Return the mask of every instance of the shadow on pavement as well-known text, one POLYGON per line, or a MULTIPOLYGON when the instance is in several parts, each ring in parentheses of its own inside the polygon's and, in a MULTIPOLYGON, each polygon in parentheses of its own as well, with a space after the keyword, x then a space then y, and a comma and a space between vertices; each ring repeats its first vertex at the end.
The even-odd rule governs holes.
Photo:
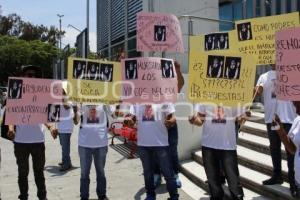
POLYGON ((71 171, 78 169, 80 167, 75 167, 73 166, 70 170, 64 171, 60 171, 60 168, 62 167, 56 166, 47 166, 45 167, 45 171, 46 171, 50 173, 52 177, 65 175, 66 174, 71 171))
MULTIPOLYGON (((138 158, 137 154, 135 153, 133 158, 129 158, 131 149, 131 144, 127 144, 129 143, 125 144, 119 144, 109 145, 109 146, 124 157, 124 158, 129 159, 134 159, 138 158)), ((120 162, 123 160, 118 161, 120 162)))
MULTIPOLYGON (((168 192, 166 188, 166 184, 161 184, 160 186, 156 188, 155 192, 157 193, 155 194, 163 194, 168 193, 168 192)), ((135 194, 134 199, 135 200, 142 200, 142 196, 146 193, 146 191, 144 187, 142 188, 135 194)))

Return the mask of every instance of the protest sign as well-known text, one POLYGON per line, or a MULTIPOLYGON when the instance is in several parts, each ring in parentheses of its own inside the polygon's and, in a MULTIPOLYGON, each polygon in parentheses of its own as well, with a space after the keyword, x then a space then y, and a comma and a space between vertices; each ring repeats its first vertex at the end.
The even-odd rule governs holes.
POLYGON ((121 88, 121 68, 119 62, 110 62, 97 60, 76 58, 71 58, 71 56, 68 60, 68 94, 71 101, 83 103, 99 103, 112 104, 120 102, 121 88))
POLYGON ((276 97, 281 100, 294 101, 300 101, 300 61, 299 57, 300 53, 300 27, 298 28, 294 28, 280 31, 276 33, 276 69, 277 75, 275 87, 276 97))
POLYGON ((188 97, 189 100, 194 103, 212 103, 221 104, 225 106, 234 106, 243 105, 252 102, 252 90, 253 90, 256 67, 251 56, 238 54, 212 54, 192 52, 190 54, 189 76, 188 97))
POLYGON ((138 58, 128 59, 122 60, 122 69, 123 87, 122 98, 123 102, 132 103, 155 103, 176 102, 178 90, 177 85, 177 76, 173 60, 171 59, 144 57, 146 58, 138 58))
POLYGON ((236 52, 238 51, 237 38, 236 31, 232 30, 234 31, 223 32, 219 32, 206 34, 204 35, 190 36, 190 51, 214 53, 215 52, 221 53, 232 52, 236 52))
POLYGON ((141 12, 137 14, 137 50, 147 52, 147 51, 166 52, 179 52, 183 53, 184 51, 181 28, 179 21, 175 15, 162 13, 145 12, 141 12))
POLYGON ((257 61, 257 65, 275 64, 275 32, 280 30, 298 26, 299 24, 299 15, 298 11, 293 13, 285 14, 273 16, 264 17, 242 20, 236 22, 236 31, 238 39, 239 52, 250 54, 256 57, 257 61))
POLYGON ((27 78, 14 77, 10 77, 8 84, 8 94, 6 109, 6 115, 5 124, 19 125, 23 125, 44 123, 48 122, 49 110, 48 111, 49 104, 62 103, 62 82, 58 80, 43 79, 27 78))

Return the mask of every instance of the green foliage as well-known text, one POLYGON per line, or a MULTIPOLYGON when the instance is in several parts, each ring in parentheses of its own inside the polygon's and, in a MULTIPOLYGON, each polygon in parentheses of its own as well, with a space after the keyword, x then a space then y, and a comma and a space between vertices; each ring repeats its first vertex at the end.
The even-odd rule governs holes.
POLYGON ((18 76, 20 73, 20 66, 30 64, 36 65, 41 67, 45 78, 52 78, 52 67, 53 59, 57 57, 58 53, 58 49, 51 44, 42 42, 43 41, 37 40, 28 41, 10 36, 0 36, 0 85, 5 85, 9 76, 18 76))

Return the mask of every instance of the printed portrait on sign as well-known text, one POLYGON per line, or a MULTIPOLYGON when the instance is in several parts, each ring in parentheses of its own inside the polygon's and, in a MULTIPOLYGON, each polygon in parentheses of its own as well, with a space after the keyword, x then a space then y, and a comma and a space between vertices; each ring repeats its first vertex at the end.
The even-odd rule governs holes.
POLYGON ((243 41, 252 40, 252 32, 251 23, 249 22, 240 24, 237 25, 238 37, 239 41, 243 41))
POLYGON ((98 80, 99 74, 100 74, 99 72, 100 70, 99 63, 93 62, 88 62, 87 67, 87 79, 90 80, 98 80))
POLYGON ((137 79, 138 77, 137 64, 137 60, 129 60, 125 61, 125 70, 126 76, 125 74, 126 80, 130 80, 137 79))
POLYGON ((224 78, 227 79, 239 79, 240 75, 241 65, 241 58, 239 57, 226 57, 225 67, 225 71, 224 78))
POLYGON ((220 106, 216 107, 218 108, 215 108, 213 116, 212 123, 225 124, 226 122, 226 118, 224 110, 225 109, 220 106))
POLYGON ((221 78, 223 77, 224 61, 224 56, 208 56, 207 76, 209 78, 221 78))
POLYGON ((210 35, 205 35, 205 50, 208 51, 213 50, 217 47, 215 46, 216 40, 216 35, 214 34, 208 34, 210 35))
POLYGON ((95 124, 100 122, 100 121, 97 111, 96 106, 88 106, 87 120, 87 124, 95 124))
POLYGON ((99 80, 106 82, 112 82, 113 78, 113 65, 111 64, 100 64, 100 73, 99 80))
POLYGON ((9 81, 8 98, 11 99, 21 99, 22 97, 22 92, 23 80, 19 79, 10 79, 9 81))
POLYGON ((155 25, 154 28, 154 41, 162 42, 166 41, 166 26, 160 25, 155 25))
POLYGON ((74 61, 73 64, 73 78, 78 79, 85 79, 86 70, 87 66, 86 68, 86 62, 84 61, 74 61))
POLYGON ((161 61, 162 77, 165 78, 173 78, 175 77, 174 72, 173 62, 170 60, 166 60, 162 59, 161 61))
POLYGON ((142 121, 155 121, 154 111, 153 110, 152 105, 145 105, 145 109, 143 114, 142 121))
POLYGON ((60 105, 50 104, 48 104, 48 113, 47 111, 48 117, 48 122, 59 122, 60 118, 60 105))
POLYGON ((229 41, 228 37, 229 39, 228 33, 220 33, 218 38, 218 44, 217 42, 218 46, 218 49, 222 50, 227 49, 229 49, 229 41))

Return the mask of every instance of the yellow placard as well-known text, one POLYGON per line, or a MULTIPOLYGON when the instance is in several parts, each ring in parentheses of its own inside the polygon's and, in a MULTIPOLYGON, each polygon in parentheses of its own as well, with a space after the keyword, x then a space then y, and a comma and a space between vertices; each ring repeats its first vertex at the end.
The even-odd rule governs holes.
POLYGON ((236 21, 236 25, 235 30, 237 35, 239 50, 237 51, 244 53, 254 55, 257 59, 257 65, 275 64, 275 35, 276 31, 289 28, 299 26, 299 15, 298 11, 293 13, 285 14, 273 16, 264 17, 248 19, 244 20, 236 21))
POLYGON ((244 105, 252 102, 252 93, 256 71, 256 67, 252 57, 247 55, 237 53, 219 54, 214 53, 210 54, 202 52, 197 52, 195 51, 190 53, 189 75, 188 98, 192 103, 214 103, 219 105, 230 106, 234 107, 240 105, 244 105))
POLYGON ((70 57, 68 60, 68 94, 71 101, 82 103, 99 103, 112 104, 120 102, 121 92, 121 66, 119 62, 109 62, 97 60, 86 59, 78 58, 74 58, 70 57))
POLYGON ((212 53, 216 52, 217 53, 236 52, 238 51, 237 38, 236 31, 232 30, 234 31, 223 32, 209 33, 209 34, 194 36, 190 36, 190 51, 203 52, 212 53))

